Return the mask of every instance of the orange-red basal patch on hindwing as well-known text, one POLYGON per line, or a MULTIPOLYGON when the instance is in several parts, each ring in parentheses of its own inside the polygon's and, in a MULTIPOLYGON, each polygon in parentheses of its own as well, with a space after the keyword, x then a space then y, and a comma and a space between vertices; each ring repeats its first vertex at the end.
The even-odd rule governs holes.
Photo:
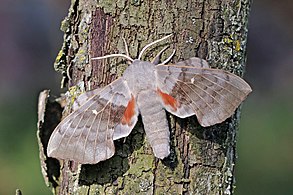
POLYGON ((172 106, 171 107, 175 113, 176 110, 177 112, 178 103, 176 99, 170 95, 166 93, 162 92, 158 87, 157 91, 159 95, 160 95, 162 99, 164 104, 168 106, 172 106))
POLYGON ((132 121, 131 123, 131 121, 132 117, 136 114, 135 111, 135 106, 136 106, 134 97, 132 96, 131 100, 128 103, 122 118, 121 123, 124 125, 128 124, 126 125, 131 126, 132 121))

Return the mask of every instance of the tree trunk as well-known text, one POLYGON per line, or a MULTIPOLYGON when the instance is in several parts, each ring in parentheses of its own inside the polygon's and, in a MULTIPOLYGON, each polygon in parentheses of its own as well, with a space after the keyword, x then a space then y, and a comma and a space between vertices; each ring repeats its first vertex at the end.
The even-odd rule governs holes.
MULTIPOLYGON (((195 56, 205 59, 210 63, 211 67, 225 69, 239 75, 243 75, 246 57, 247 24, 250 5, 250 0, 242 0, 236 1, 230 0, 220 1, 216 0, 172 1, 147 1, 135 0, 129 1, 119 0, 113 1, 73 0, 68 15, 62 23, 61 29, 65 32, 63 46, 56 59, 55 69, 63 74, 62 86, 68 84, 69 90, 64 97, 66 106, 63 112, 63 116, 67 115, 70 111, 73 99, 82 91, 104 86, 120 76, 127 65, 122 59, 113 58, 105 60, 90 61, 91 58, 114 53, 125 53, 122 37, 126 39, 129 46, 130 55, 135 58, 144 45, 173 32, 168 44, 176 49, 176 54, 171 61, 175 62, 195 56)), ((148 194, 232 194, 234 187, 234 168, 236 157, 236 136, 240 113, 239 108, 233 116, 221 124, 206 128, 201 127, 197 122, 196 117, 191 117, 187 119, 180 119, 168 114, 171 134, 171 155, 162 161, 155 158, 149 145, 145 139, 143 128, 140 120, 128 138, 115 141, 116 152, 114 157, 94 165, 77 165, 73 162, 67 161, 59 161, 46 157, 46 148, 50 133, 61 119, 61 107, 55 102, 47 102, 48 91, 44 91, 40 97, 39 110, 39 132, 38 130, 42 169, 47 184, 51 186, 55 194, 133 194, 137 193, 148 194)), ((161 48, 162 44, 148 52, 145 60, 151 59, 161 48)), ((163 57, 170 55, 171 49, 163 57)))

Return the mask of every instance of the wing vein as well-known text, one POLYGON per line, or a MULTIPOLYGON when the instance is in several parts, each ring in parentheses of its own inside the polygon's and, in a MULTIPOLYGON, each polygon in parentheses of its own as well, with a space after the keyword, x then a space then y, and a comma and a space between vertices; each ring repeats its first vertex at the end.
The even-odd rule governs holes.
MULTIPOLYGON (((97 141, 97 139, 99 132, 100 127, 103 114, 103 112, 100 114, 98 125, 96 126, 98 126, 96 130, 96 135, 95 138, 96 136, 95 140, 94 151, 94 162, 96 158, 97 141)), ((97 116, 99 115, 96 115, 95 120, 97 120, 97 116)), ((104 111, 105 108, 108 104, 108 102, 105 107, 103 109, 104 111)), ((92 124, 90 128, 94 128, 92 126, 92 124)), ((84 150, 84 156, 85 154, 85 148, 84 150)), ((88 134, 87 137, 88 139, 88 134)))
MULTIPOLYGON (((204 100, 204 98, 195 91, 194 92, 193 88, 188 85, 184 82, 180 80, 177 80, 179 82, 185 85, 190 89, 204 102, 210 109, 215 115, 216 117, 217 115, 218 119, 220 119, 217 114, 214 110, 211 105, 204 100)), ((189 96, 191 100, 193 103, 194 104, 196 105, 196 101, 195 103, 194 100, 189 96)), ((186 95, 188 93, 186 92, 185 92, 183 88, 181 88, 182 92, 183 90, 186 95)), ((172 77, 169 77, 175 80, 176 81, 176 79, 172 77)), ((202 91, 204 91, 206 93, 203 89, 202 91)), ((197 87, 196 85, 195 87, 197 87)))
MULTIPOLYGON (((192 86, 196 87, 207 94, 220 105, 220 103, 217 99, 212 96, 212 94, 211 94, 202 88, 193 83, 189 82, 192 86)), ((207 85, 204 85, 209 89, 210 89, 220 96, 224 98, 226 102, 227 102, 233 106, 234 107, 235 107, 237 106, 232 103, 234 102, 232 102, 224 96, 217 92, 218 91, 213 90, 213 88, 207 85)), ((214 82, 209 79, 205 78, 207 77, 201 77, 204 79, 216 85, 222 89, 227 91, 237 99, 242 100, 236 96, 228 90, 227 90, 223 87, 214 82)), ((180 80, 173 77, 169 77, 171 78, 188 86, 186 83, 186 82, 180 80)), ((196 93, 193 89, 192 91, 196 93)), ((229 113, 228 111, 225 112, 229 113)), ((190 86, 189 87, 192 89, 190 86)))
MULTIPOLYGON (((197 112, 198 110, 203 116, 204 114, 197 105, 183 88, 180 88, 181 91, 182 89, 182 91, 189 99, 191 101, 194 103, 192 104, 187 105, 190 106, 195 113, 196 113, 196 111, 195 106, 197 108, 197 112)), ((184 100, 188 101, 188 99, 187 99, 183 96, 181 97, 180 98, 186 99, 184 100)), ((196 95, 198 96, 197 92, 196 95)))

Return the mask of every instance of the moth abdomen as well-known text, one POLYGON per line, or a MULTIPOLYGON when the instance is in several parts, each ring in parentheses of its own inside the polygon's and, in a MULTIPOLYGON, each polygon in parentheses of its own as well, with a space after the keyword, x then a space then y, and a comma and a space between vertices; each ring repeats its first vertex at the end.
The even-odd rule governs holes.
POLYGON ((152 90, 147 90, 142 92, 138 96, 137 103, 141 114, 147 139, 151 146, 154 153, 156 157, 162 159, 168 156, 170 152, 170 134, 167 120, 165 111, 158 96, 156 91, 152 90))

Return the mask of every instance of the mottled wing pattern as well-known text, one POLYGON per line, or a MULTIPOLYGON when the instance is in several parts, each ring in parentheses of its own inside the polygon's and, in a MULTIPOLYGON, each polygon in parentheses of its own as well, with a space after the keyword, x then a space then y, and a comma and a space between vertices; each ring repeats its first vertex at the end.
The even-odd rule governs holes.
MULTIPOLYGON (((135 125, 137 121, 137 117, 139 113, 138 111, 138 107, 136 106, 136 102, 133 96, 130 101, 129 101, 123 116, 121 120, 114 129, 113 140, 116 140, 128 136, 135 125)), ((77 97, 78 98, 74 101, 73 108, 74 112, 76 110, 93 96, 99 93, 102 90, 99 88, 94 90, 84 93, 77 97)))
POLYGON ((210 68, 206 60, 199 58, 195 57, 191 57, 193 58, 190 58, 184 61, 177 62, 175 65, 178 66, 189 66, 193 67, 206 68, 210 68))
POLYGON ((75 111, 79 108, 95 95, 99 94, 99 92, 100 92, 102 88, 99 88, 83 93, 76 98, 74 102, 72 107, 73 111, 75 111))
MULTIPOLYGON (((78 97, 75 106, 76 110, 64 119, 56 128, 52 134, 48 144, 47 154, 51 157, 73 160, 82 164, 94 164, 107 159, 114 155, 115 150, 113 140, 114 130, 118 124, 123 124, 128 125, 131 121, 135 121, 134 118, 135 111, 131 110, 136 108, 136 105, 132 105, 128 107, 134 101, 126 83, 120 78, 103 88, 88 92, 78 97)), ((126 130, 131 131, 130 127, 126 130)))
POLYGON ((166 110, 179 117, 184 118, 192 115, 196 115, 200 124, 203 126, 210 126, 222 122, 233 114, 236 109, 240 104, 252 90, 248 84, 241 78, 233 74, 223 70, 207 68, 202 68, 208 66, 199 64, 198 58, 191 58, 189 60, 172 65, 160 65, 156 66, 157 76, 157 87, 158 93, 161 97, 166 110))

